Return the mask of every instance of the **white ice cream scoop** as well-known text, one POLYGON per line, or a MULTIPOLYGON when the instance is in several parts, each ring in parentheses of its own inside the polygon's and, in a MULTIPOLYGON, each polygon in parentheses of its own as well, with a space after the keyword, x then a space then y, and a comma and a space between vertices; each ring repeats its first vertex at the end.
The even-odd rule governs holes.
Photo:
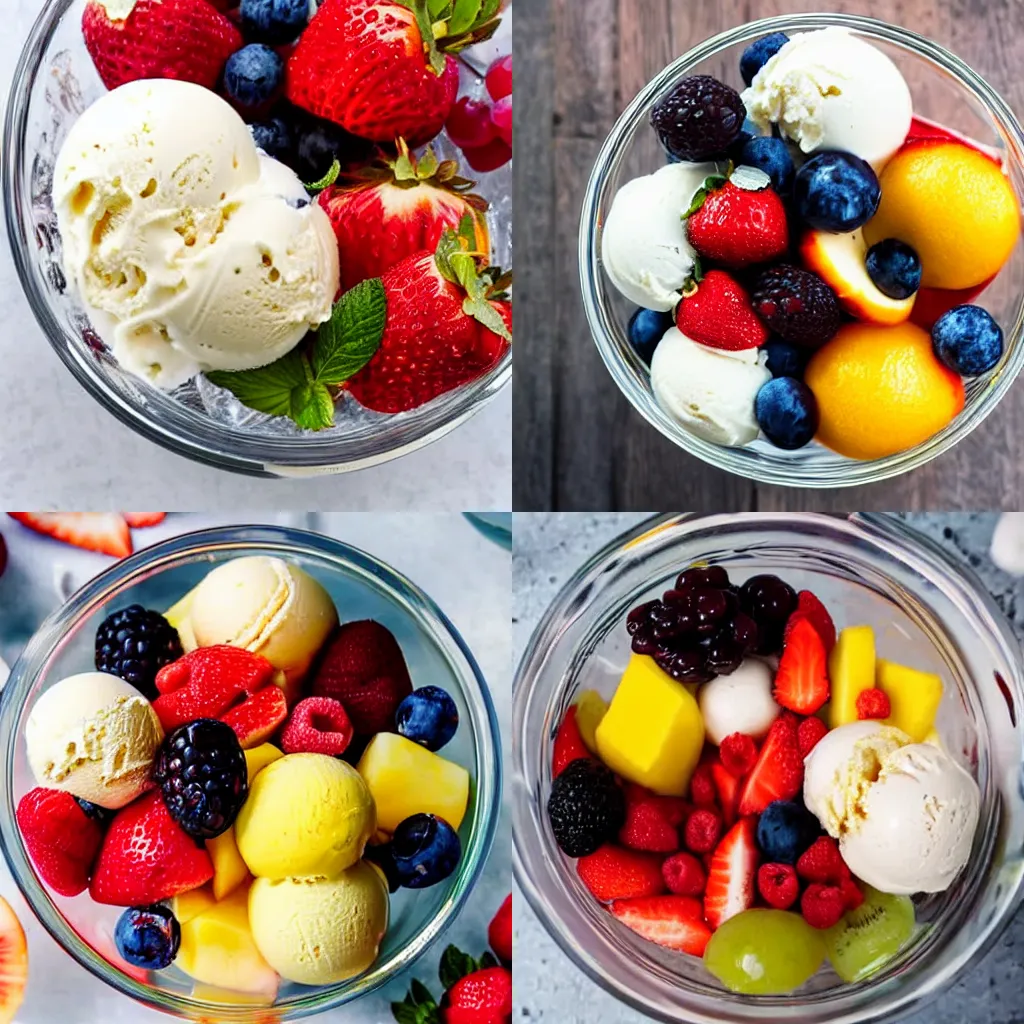
POLYGON ((773 671, 764 661, 756 658, 748 658, 731 674, 717 676, 701 688, 698 700, 707 739, 716 746, 728 735, 740 733, 759 739, 765 735, 781 709, 772 697, 773 671))

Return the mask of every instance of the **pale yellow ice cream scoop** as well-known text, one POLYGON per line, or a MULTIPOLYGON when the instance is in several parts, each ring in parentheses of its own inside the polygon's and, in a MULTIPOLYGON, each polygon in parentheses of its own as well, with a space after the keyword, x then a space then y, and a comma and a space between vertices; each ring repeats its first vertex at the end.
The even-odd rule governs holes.
POLYGON ((149 788, 149 778, 155 754, 163 738, 163 729, 149 701, 134 687, 118 677, 106 673, 90 672, 67 677, 45 691, 34 704, 24 728, 28 759, 38 784, 44 787, 62 790, 111 810, 123 807, 149 788))
POLYGON ((378 871, 364 861, 360 861, 332 880, 321 876, 293 877, 277 880, 258 878, 250 889, 249 918, 254 940, 262 956, 285 979, 307 985, 333 984, 362 973, 373 963, 388 925, 389 903, 387 887, 378 871))
POLYGON ((235 836, 239 852, 254 876, 278 879, 296 875, 336 876, 361 858, 366 843, 377 829, 376 809, 369 789, 357 771, 345 762, 326 755, 311 753, 288 754, 265 767, 255 777, 247 800, 235 822, 235 836))
POLYGON ((338 622, 337 611, 330 596, 320 583, 301 569, 279 558, 267 556, 249 556, 231 560, 212 570, 194 590, 189 615, 190 630, 198 647, 225 644, 241 647, 263 656, 284 673, 284 688, 291 704, 298 696, 298 688, 314 657, 338 622))

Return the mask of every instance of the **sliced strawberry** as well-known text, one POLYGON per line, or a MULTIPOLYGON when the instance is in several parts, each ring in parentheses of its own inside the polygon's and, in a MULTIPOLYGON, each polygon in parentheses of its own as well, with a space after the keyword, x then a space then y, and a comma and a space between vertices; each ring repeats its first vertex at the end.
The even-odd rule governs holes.
POLYGON ((798 618, 793 624, 785 643, 776 675, 773 696, 778 704, 801 715, 813 715, 829 700, 830 690, 827 669, 827 657, 825 645, 817 629, 808 619, 798 618))
POLYGON ((797 607, 787 622, 784 633, 784 640, 788 639, 789 634, 799 618, 805 618, 815 627, 825 646, 827 653, 831 651, 836 641, 836 629, 830 614, 820 600, 811 591, 803 590, 798 593, 798 602, 797 607))
POLYGON ((16 818, 23 842, 35 867, 46 884, 63 896, 76 896, 88 887, 89 874, 103 839, 103 829, 97 820, 87 816, 71 794, 61 791, 36 788, 26 793, 17 804, 16 818))
POLYGON ((695 292, 683 298, 676 311, 676 324, 680 332, 693 341, 716 348, 735 351, 756 348, 764 344, 769 338, 769 330, 754 311, 748 294, 736 279, 723 270, 710 270, 704 275, 695 292))
POLYGON ((718 804, 721 809, 724 822, 727 828, 732 826, 736 822, 741 781, 721 764, 717 762, 711 765, 711 771, 718 797, 718 804))
POLYGON ((742 785, 737 812, 742 816, 760 814, 771 803, 777 800, 791 800, 800 793, 803 783, 804 767, 798 744, 797 724, 790 716, 783 714, 772 724, 753 770, 742 785))
POLYGON ((723 838, 712 856, 704 899, 704 912, 707 923, 713 929, 717 929, 728 919, 750 908, 754 902, 756 890, 755 882, 758 865, 758 851, 756 843, 757 820, 751 816, 739 820, 723 838))
POLYGON ((121 512, 130 528, 144 528, 154 526, 164 521, 167 514, 166 512, 121 512))
POLYGON ((576 722, 576 706, 570 706, 567 710, 560 725, 554 741, 552 772, 552 778, 557 777, 566 766, 574 760, 591 757, 590 752, 585 745, 576 722))
POLYGON ((665 892, 665 884, 661 869, 662 857, 626 849, 607 843, 592 854, 579 859, 577 863, 577 870, 581 879, 595 898, 603 902, 642 896, 656 895, 665 892))
POLYGON ((133 547, 128 525, 120 513, 60 512, 8 512, 10 516, 25 526, 39 533, 83 549, 122 558, 132 553, 133 547))
POLYGON ((617 899, 610 907, 611 913, 620 921, 642 937, 667 948, 680 951, 698 957, 702 956, 712 933, 702 918, 701 902, 694 897, 673 895, 617 899))

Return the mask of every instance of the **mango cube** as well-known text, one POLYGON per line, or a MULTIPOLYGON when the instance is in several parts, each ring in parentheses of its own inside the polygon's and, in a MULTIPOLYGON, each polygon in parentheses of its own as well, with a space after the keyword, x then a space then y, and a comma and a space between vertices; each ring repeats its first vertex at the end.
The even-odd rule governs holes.
POLYGON ((608 702, 595 690, 585 690, 579 696, 576 702, 576 723, 584 743, 591 753, 597 754, 596 729, 608 711, 608 702))
POLYGON ((164 617, 168 622, 178 633, 184 652, 188 653, 195 649, 199 646, 191 624, 191 612, 194 595, 199 586, 197 585, 164 613, 164 617))
POLYGON ((279 984, 279 977, 258 951, 249 926, 248 905, 249 892, 246 886, 238 888, 228 897, 202 913, 181 924, 181 944, 174 964, 197 981, 222 988, 274 998, 279 984))
POLYGON ((856 705, 857 698, 862 692, 875 686, 876 662, 874 635, 871 626, 856 626, 842 629, 829 656, 828 670, 831 692, 828 725, 832 729, 858 721, 856 705))
POLYGON ((264 743, 244 751, 247 767, 248 783, 251 788, 255 776, 265 767, 284 756, 283 752, 271 743, 264 743))
POLYGON ((888 661, 879 659, 877 667, 876 685, 889 697, 892 712, 886 723, 906 732, 915 743, 924 742, 934 727, 936 716, 943 692, 943 685, 940 677, 934 673, 924 672, 888 661))
POLYGON ((598 753, 607 766, 624 777, 662 795, 685 796, 702 751, 705 735, 703 720, 696 699, 686 687, 669 676, 648 656, 633 654, 607 711, 596 730, 598 753))
POLYGON ((418 813, 432 813, 444 819, 457 831, 465 814, 469 795, 469 775, 466 769, 396 733, 378 733, 369 743, 357 766, 376 803, 378 827, 390 833, 406 818, 418 813))
POLYGON ((213 907, 217 902, 213 895, 211 885, 207 884, 196 889, 181 894, 173 898, 171 902, 172 911, 180 924, 184 924, 188 921, 213 907))
POLYGON ((215 900, 222 900, 242 883, 249 875, 248 869, 238 850, 236 843, 234 825, 218 836, 206 841, 206 849, 210 856, 214 869, 214 876, 212 880, 212 893, 215 900))

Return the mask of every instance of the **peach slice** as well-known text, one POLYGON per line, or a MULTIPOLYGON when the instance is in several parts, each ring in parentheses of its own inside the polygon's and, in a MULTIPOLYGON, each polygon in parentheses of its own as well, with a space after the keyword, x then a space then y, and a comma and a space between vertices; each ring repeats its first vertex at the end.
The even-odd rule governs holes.
POLYGON ((891 298, 878 289, 867 272, 865 261, 868 247, 859 229, 849 233, 836 233, 814 230, 807 232, 800 245, 800 254, 806 266, 818 274, 833 288, 845 311, 861 320, 886 325, 898 324, 908 319, 914 304, 914 295, 902 300, 891 298))

